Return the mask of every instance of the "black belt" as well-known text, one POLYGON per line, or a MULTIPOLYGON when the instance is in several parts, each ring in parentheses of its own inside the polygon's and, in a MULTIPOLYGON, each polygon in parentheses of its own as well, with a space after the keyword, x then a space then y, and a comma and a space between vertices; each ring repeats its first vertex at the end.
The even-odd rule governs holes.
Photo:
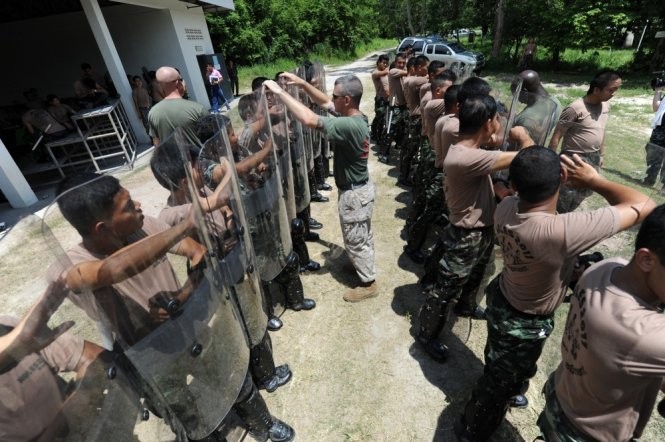
POLYGON ((341 185, 337 184, 338 189, 344 191, 350 190, 354 190, 363 186, 367 184, 369 180, 363 180, 365 181, 345 185, 341 185))

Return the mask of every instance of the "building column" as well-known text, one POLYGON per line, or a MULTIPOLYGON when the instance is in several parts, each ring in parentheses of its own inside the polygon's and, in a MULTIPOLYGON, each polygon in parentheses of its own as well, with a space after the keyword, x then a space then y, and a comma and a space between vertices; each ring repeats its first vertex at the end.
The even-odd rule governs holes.
POLYGON ((97 0, 80 0, 82 7, 112 80, 121 98, 120 99, 123 105, 135 135, 139 143, 152 143, 149 138, 142 123, 134 110, 131 87, 128 82, 125 71, 102 13, 97 0))
POLYGON ((13 208, 19 208, 31 206, 38 201, 38 199, 8 151, 1 139, 0 142, 0 188, 13 208))

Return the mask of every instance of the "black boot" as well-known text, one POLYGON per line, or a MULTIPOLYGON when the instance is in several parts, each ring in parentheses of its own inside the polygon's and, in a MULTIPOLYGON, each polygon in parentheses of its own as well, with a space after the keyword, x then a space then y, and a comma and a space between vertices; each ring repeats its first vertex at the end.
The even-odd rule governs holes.
POLYGON ((265 379, 271 377, 275 374, 275 366, 272 349, 272 346, 269 334, 266 332, 263 337, 262 341, 250 348, 250 360, 249 369, 253 380, 257 386, 265 379))
POLYGON ((293 440, 295 436, 294 430, 288 425, 278 419, 272 417, 269 412, 266 404, 249 376, 247 376, 234 407, 239 417, 245 422, 252 437, 258 441, 263 442, 270 440, 276 442, 287 442, 293 440))
POLYGON ((287 264, 280 274, 275 279, 286 300, 286 308, 296 311, 313 309, 316 305, 315 301, 304 297, 304 291, 299 273, 300 267, 298 255, 293 251, 287 258, 287 264))
POLYGON ((265 300, 267 304, 265 307, 268 317, 267 329, 271 331, 276 331, 282 328, 283 323, 279 317, 277 317, 274 310, 274 306, 270 289, 270 283, 262 280, 261 282, 265 296, 265 300))

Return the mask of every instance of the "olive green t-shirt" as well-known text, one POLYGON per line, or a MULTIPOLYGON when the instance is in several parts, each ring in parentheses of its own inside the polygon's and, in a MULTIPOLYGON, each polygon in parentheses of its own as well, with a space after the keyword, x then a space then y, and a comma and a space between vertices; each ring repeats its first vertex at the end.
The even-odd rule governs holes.
POLYGON ((368 169, 369 141, 369 129, 367 119, 364 114, 347 117, 331 117, 323 116, 319 117, 322 122, 332 149, 334 149, 334 163, 333 167, 335 182, 338 187, 344 187, 354 184, 365 182, 369 179, 368 169))
POLYGON ((196 146, 202 147, 202 141, 196 136, 196 129, 197 123, 200 119, 209 115, 209 111, 202 105, 194 101, 175 98, 177 99, 165 99, 152 107, 148 115, 150 136, 159 138, 161 142, 165 141, 177 127, 182 127, 188 142, 196 146))

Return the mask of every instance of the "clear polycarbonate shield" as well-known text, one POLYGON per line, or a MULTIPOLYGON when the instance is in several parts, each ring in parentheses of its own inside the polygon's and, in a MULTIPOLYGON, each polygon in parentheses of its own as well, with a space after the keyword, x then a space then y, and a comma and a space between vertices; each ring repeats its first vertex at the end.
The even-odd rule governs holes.
POLYGON ((251 94, 244 95, 240 100, 238 107, 230 112, 232 121, 241 120, 243 126, 239 131, 236 127, 237 140, 236 147, 232 145, 233 157, 228 158, 230 162, 235 158, 237 175, 239 180, 241 197, 258 265, 260 278, 264 281, 269 281, 275 278, 286 266, 288 256, 293 250, 290 232, 290 226, 285 201, 282 195, 280 169, 271 127, 271 121, 264 89, 260 89, 251 94), (233 115, 236 109, 239 115, 233 115))
POLYGON ((453 62, 450 66, 446 67, 457 75, 457 79, 456 84, 461 84, 467 79, 475 75, 473 71, 475 65, 472 65, 460 62, 453 62))
MULTIPOLYGON (((309 76, 311 78, 310 83, 325 95, 326 93, 326 83, 325 68, 321 62, 314 62, 309 68, 311 72, 309 76)), ((327 139, 322 131, 317 130, 313 130, 312 134, 313 140, 313 154, 314 158, 323 155, 327 155, 328 151, 328 146, 327 139)), ((316 104, 312 104, 311 109, 320 116, 327 116, 327 111, 316 104)))
POLYGON ((266 98, 268 103, 273 139, 275 143, 275 151, 280 170, 280 176, 282 187, 282 192, 285 199, 288 219, 292 220, 297 217, 294 177, 292 162, 290 144, 290 138, 286 106, 282 103, 278 101, 272 92, 266 90, 266 98))
POLYGON ((504 102, 504 98, 499 94, 498 107, 498 111, 501 121, 501 132, 497 137, 501 142, 500 148, 505 151, 508 147, 508 143, 509 131, 513 124, 517 112, 519 100, 519 92, 522 88, 522 79, 519 79, 516 85, 516 91, 510 95, 506 96, 504 102))
POLYGON ((69 291, 61 276, 64 268, 60 260, 62 254, 54 254, 42 233, 42 219, 35 215, 29 215, 17 223, 4 237, 0 251, 4 268, 0 275, 2 303, 0 311, 0 336, 4 337, 0 345, 0 432, 2 440, 58 440, 71 441, 156 440, 159 428, 140 421, 141 402, 130 373, 121 369, 117 361, 118 355, 104 349, 94 322, 68 300, 69 291))
POLYGON ((231 149, 226 127, 228 123, 218 115, 211 115, 203 125, 210 128, 217 128, 213 136, 209 137, 199 153, 188 148, 178 128, 160 147, 160 153, 167 157, 181 157, 181 163, 184 168, 181 175, 186 177, 186 182, 183 188, 184 205, 168 208, 183 217, 190 209, 196 211, 196 219, 202 222, 198 229, 198 239, 210 252, 210 259, 216 261, 221 277, 221 283, 228 289, 232 299, 237 305, 251 345, 256 345, 261 341, 265 333, 267 324, 267 316, 264 311, 264 300, 251 239, 240 195, 240 187, 234 165, 228 159, 231 149))
POLYGON ((518 95, 518 101, 515 106, 514 118, 508 129, 518 126, 524 127, 535 144, 540 145, 545 145, 547 139, 555 124, 557 123, 560 112, 560 104, 552 98, 528 92, 523 90, 518 95))
MULTIPOLYGON (((308 127, 302 126, 303 137, 305 150, 305 156, 307 163, 307 170, 310 171, 314 168, 314 159, 316 156, 314 150, 315 139, 316 135, 314 130, 308 127)), ((296 71, 296 75, 308 81, 311 81, 312 73, 311 65, 305 65, 299 67, 296 71)), ((313 104, 309 97, 306 93, 301 93, 297 96, 302 103, 309 108, 312 108, 313 104)))
MULTIPOLYGON (((203 439, 215 431, 234 404, 246 375, 249 359, 248 339, 236 305, 224 283, 218 260, 210 258, 214 252, 211 246, 196 241, 192 236, 201 230, 205 236, 205 223, 199 210, 187 211, 173 227, 143 212, 142 207, 155 214, 170 201, 179 203, 184 191, 177 193, 187 183, 187 179, 172 179, 174 185, 161 188, 148 169, 121 176, 119 182, 113 176, 102 176, 82 183, 61 194, 45 212, 44 223, 53 234, 52 249, 60 258, 70 283, 70 299, 96 323, 105 340, 111 340, 124 357, 134 373, 150 409, 163 418, 180 439, 203 439), (162 194, 163 203, 141 205, 140 199, 162 194), (80 237, 72 244, 72 222, 85 236, 82 243, 80 237), (175 256, 170 261, 168 251, 185 257, 175 256)), ((175 170, 184 170, 183 159, 177 153, 166 161, 175 170)), ((164 144, 159 152, 168 153, 169 144, 164 144)))
MULTIPOLYGON (((291 156, 293 171, 295 200, 296 204, 296 210, 298 213, 306 209, 311 200, 310 188, 308 178, 308 165, 305 153, 305 144, 302 123, 289 112, 287 112, 289 129, 291 156)), ((300 101, 300 89, 294 85, 290 85, 286 87, 289 94, 300 101)))

